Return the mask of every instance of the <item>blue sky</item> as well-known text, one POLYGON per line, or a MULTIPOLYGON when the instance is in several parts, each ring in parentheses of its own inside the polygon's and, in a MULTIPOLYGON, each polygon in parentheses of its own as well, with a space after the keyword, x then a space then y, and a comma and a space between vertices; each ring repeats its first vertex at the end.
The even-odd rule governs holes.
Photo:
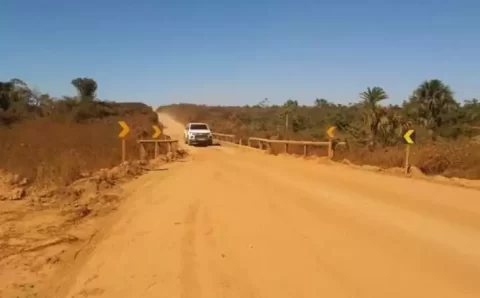
POLYGON ((52 0, 0 0, 1 65, 0 80, 18 77, 41 91, 56 96, 76 94, 70 82, 75 77, 94 77, 99 84, 98 98, 125 101, 141 101, 155 105, 179 102, 231 105, 238 104, 255 104, 267 96, 272 103, 280 103, 290 98, 309 105, 318 97, 342 103, 357 101, 359 93, 369 86, 382 86, 390 95, 389 103, 400 103, 425 79, 439 78, 450 84, 459 100, 480 97, 480 0, 442 0, 364 1, 358 0, 312 1, 258 0, 160 1, 141 0, 133 1, 88 0, 78 1, 52 0))

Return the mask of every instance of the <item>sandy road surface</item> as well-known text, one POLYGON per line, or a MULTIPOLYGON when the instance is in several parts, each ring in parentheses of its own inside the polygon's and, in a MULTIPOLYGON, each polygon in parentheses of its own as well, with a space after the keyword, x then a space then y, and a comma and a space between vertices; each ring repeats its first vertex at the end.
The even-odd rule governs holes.
MULTIPOLYGON (((119 212, 115 224, 91 252, 68 271, 49 297, 186 297, 190 298, 237 297, 316 297, 437 297, 480 297, 480 192, 472 190, 389 176, 279 157, 225 147, 193 148, 191 160, 171 166, 168 171, 152 173, 135 181, 135 190, 119 212)), ((160 115, 170 135, 181 134, 183 127, 165 115, 160 115)))

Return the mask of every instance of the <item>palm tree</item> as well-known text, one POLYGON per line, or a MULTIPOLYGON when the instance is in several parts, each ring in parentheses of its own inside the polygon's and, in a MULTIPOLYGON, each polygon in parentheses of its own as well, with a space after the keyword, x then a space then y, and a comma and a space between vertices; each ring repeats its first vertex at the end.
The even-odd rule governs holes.
POLYGON ((382 118, 386 113, 385 109, 378 104, 389 97, 382 87, 374 87, 372 88, 368 87, 366 91, 361 93, 360 96, 363 102, 364 110, 364 122, 368 128, 370 132, 370 144, 373 148, 376 143, 378 131, 381 129, 382 122, 382 118))
POLYGON ((410 99, 410 103, 415 103, 418 108, 418 115, 420 122, 432 132, 433 139, 434 137, 435 139, 437 131, 443 124, 446 114, 458 108, 458 104, 455 100, 451 88, 440 80, 434 78, 433 80, 425 81, 414 91, 410 99))
POLYGON ((402 131, 402 125, 404 122, 401 116, 397 113, 395 111, 384 109, 384 114, 380 118, 378 128, 381 133, 382 142, 385 146, 397 144, 399 138, 398 137, 402 131))

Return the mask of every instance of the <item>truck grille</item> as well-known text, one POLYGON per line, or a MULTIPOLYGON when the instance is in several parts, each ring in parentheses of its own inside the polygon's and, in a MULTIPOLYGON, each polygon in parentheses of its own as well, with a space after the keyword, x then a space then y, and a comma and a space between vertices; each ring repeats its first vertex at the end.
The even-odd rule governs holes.
POLYGON ((207 139, 209 135, 208 133, 198 133, 200 134, 195 134, 195 139, 207 139))

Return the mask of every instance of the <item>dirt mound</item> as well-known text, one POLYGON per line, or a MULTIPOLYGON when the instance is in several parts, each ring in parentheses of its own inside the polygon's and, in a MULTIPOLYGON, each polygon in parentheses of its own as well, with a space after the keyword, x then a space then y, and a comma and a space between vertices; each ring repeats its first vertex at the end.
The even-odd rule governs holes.
POLYGON ((82 177, 67 186, 43 188, 37 185, 28 184, 28 180, 18 175, 7 173, 3 170, 0 174, 0 198, 4 199, 0 204, 0 297, 34 297, 38 287, 47 277, 53 275, 56 263, 61 263, 71 246, 83 243, 92 237, 96 232, 94 223, 117 208, 125 195, 120 184, 136 178, 149 171, 159 169, 167 163, 185 155, 185 151, 179 150, 175 155, 161 156, 155 160, 145 161, 128 161, 111 168, 104 168, 94 172, 82 172, 82 177))
POLYGON ((26 187, 28 183, 28 178, 21 178, 18 174, 14 174, 8 173, 4 171, 0 171, 0 201, 9 200, 20 200, 24 198, 26 194, 26 187))

